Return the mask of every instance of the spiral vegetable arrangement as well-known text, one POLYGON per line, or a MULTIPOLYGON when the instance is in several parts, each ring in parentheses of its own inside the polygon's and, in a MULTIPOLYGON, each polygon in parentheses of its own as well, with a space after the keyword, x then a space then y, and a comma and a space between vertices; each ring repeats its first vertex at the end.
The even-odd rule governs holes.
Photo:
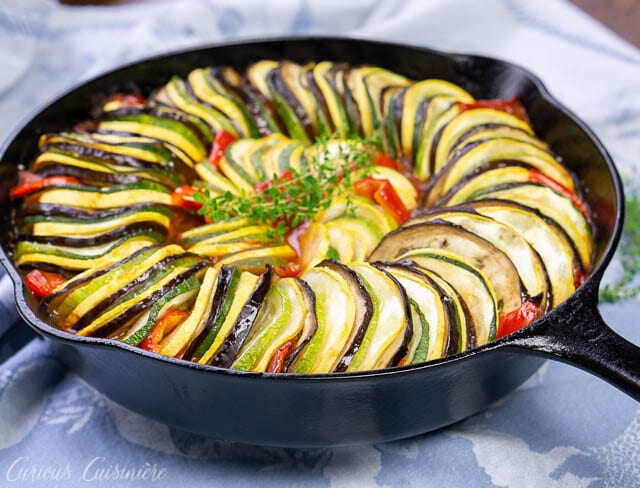
POLYGON ((442 80, 413 81, 380 67, 264 60, 250 65, 242 75, 227 66, 195 69, 184 79, 176 76, 149 96, 119 93, 103 101, 96 119, 76 125, 73 131, 42 135, 37 155, 13 189, 16 263, 51 324, 78 335, 116 339, 160 354, 220 367, 257 371, 311 373, 370 370, 427 361, 479 346, 527 325, 575 292, 589 270, 594 247, 589 212, 574 178, 529 125, 525 111, 517 100, 476 100, 462 88, 442 80))

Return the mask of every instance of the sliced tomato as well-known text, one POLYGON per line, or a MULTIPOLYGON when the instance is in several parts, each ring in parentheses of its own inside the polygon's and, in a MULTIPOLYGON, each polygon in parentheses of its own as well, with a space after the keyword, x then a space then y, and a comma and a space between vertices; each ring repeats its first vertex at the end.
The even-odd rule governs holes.
POLYGON ((10 192, 10 198, 15 199, 24 197, 36 191, 48 186, 63 185, 77 185, 81 183, 77 178, 66 176, 52 176, 52 177, 37 179, 30 179, 26 182, 14 187, 10 192))
POLYGON ((531 323, 539 316, 540 310, 539 304, 532 300, 527 300, 519 308, 501 316, 499 320, 499 324, 496 338, 503 337, 522 328, 531 323))
POLYGON ((405 222, 410 216, 409 212, 388 179, 376 179, 371 177, 367 177, 354 183, 354 189, 356 194, 370 199, 378 203, 390 214, 391 214, 398 224, 405 222))
POLYGON ((283 371, 285 362, 287 358, 291 353, 296 344, 296 340, 290 340, 278 348, 272 357, 266 372, 279 373, 283 371))
POLYGON ((38 270, 36 269, 28 273, 24 278, 25 285, 37 299, 47 298, 56 288, 67 281, 63 276, 55 273, 38 270))
POLYGON ((202 203, 195 200, 194 194, 201 192, 195 188, 189 185, 183 185, 174 189, 172 193, 172 201, 173 205, 180 207, 186 210, 199 210, 203 205, 202 203))
POLYGON ((166 332, 169 332, 184 321, 191 313, 187 311, 170 310, 160 317, 146 338, 141 342, 139 347, 152 352, 156 352, 157 346, 163 338, 166 332))
POLYGON ((502 111, 515 116, 527 123, 529 123, 528 117, 525 110, 518 97, 515 96, 509 100, 496 99, 476 100, 475 102, 471 103, 458 102, 457 105, 461 112, 474 109, 483 108, 488 108, 502 111))
POLYGON ((291 277, 295 277, 299 276, 301 271, 301 267, 299 263, 295 261, 291 261, 284 265, 280 265, 275 267, 275 271, 280 277, 284 278, 291 277))
POLYGON ((529 170, 529 181, 542 184, 549 187, 558 192, 571 199, 572 203, 581 211, 587 220, 589 220, 589 211, 585 203, 572 191, 550 177, 536 170, 529 170))
POLYGON ((209 157, 209 162, 219 169, 219 162, 228 146, 237 139, 236 136, 225 130, 221 130, 216 133, 211 150, 209 157))
POLYGON ((380 153, 376 161, 375 166, 382 166, 390 168, 400 172, 402 171, 400 164, 394 159, 384 153, 380 153))

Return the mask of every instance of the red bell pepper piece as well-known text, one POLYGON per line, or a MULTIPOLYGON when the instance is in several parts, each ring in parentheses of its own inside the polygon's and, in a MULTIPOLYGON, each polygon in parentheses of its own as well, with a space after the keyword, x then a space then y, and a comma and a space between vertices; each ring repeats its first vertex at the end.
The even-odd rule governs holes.
POLYGON ((408 219, 410 215, 407 209, 390 182, 386 179, 376 179, 371 177, 367 177, 354 183, 354 189, 356 194, 370 199, 381 205, 386 211, 392 215, 399 225, 408 219))
POLYGON ((522 328, 531 323, 537 318, 540 312, 540 305, 531 300, 526 300, 519 308, 501 316, 499 320, 499 324, 496 338, 503 337, 522 328))
POLYGON ((76 185, 81 183, 77 178, 66 176, 53 176, 51 177, 38 179, 32 178, 28 178, 28 181, 13 188, 10 192, 10 198, 15 199, 24 197, 36 191, 48 186, 61 185, 76 185))
POLYGON ((198 210, 202 207, 202 203, 195 200, 194 194, 201 192, 199 190, 191 186, 187 185, 183 185, 174 189, 172 193, 172 201, 173 205, 180 207, 186 210, 198 210))
POLYGON ((157 346, 163 338, 167 330, 171 330, 184 321, 191 313, 187 311, 170 310, 160 317, 146 338, 141 342, 139 347, 152 352, 156 352, 157 346))
POLYGON ((529 175, 529 181, 542 184, 549 187, 570 199, 574 205, 581 211, 587 220, 589 219, 589 212, 585 203, 572 191, 550 177, 536 170, 530 170, 529 175))
POLYGON ((524 108, 517 96, 515 96, 509 100, 496 99, 478 100, 472 103, 457 102, 457 104, 460 111, 463 112, 469 110, 481 108, 488 108, 502 111, 511 114, 527 123, 529 123, 528 117, 524 108))
POLYGON ((586 277, 579 266, 575 265, 573 270, 574 274, 574 284, 576 288, 580 287, 585 281, 586 277))
POLYGON ((387 167, 395 170, 401 173, 401 168, 398 162, 394 159, 384 153, 380 153, 376 161, 375 165, 380 166, 387 167))
MULTIPOLYGON (((258 192, 262 193, 266 190, 274 186, 274 180, 266 180, 255 184, 254 187, 258 192)), ((287 170, 277 177, 278 184, 280 183, 293 180, 294 177, 292 171, 287 170)))
POLYGON ((278 348, 272 357, 266 372, 279 373, 283 371, 285 362, 287 358, 291 353, 296 343, 296 340, 290 340, 278 348))
POLYGON ((59 286, 67 281, 64 277, 55 273, 38 270, 31 270, 24 278, 24 281, 27 287, 34 296, 38 299, 46 298, 48 296, 59 286))
POLYGON ((209 162, 217 168, 219 168, 219 162, 228 146, 238 138, 226 130, 221 130, 216 133, 211 150, 209 157, 209 162))
POLYGON ((144 107, 147 103, 146 98, 141 95, 132 93, 117 93, 109 97, 105 105, 111 102, 117 102, 120 107, 144 107))

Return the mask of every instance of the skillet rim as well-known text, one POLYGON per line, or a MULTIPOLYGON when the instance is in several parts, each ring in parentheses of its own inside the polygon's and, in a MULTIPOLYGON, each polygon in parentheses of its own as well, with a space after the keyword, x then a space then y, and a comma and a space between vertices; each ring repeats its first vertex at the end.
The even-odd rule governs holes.
POLYGON ((273 373, 236 370, 191 362, 150 352, 114 339, 79 336, 58 329, 46 323, 32 310, 27 301, 22 278, 3 246, 0 246, 0 262, 13 282, 14 298, 19 315, 38 334, 74 346, 80 346, 116 348, 176 367, 208 373, 255 379, 290 381, 336 380, 340 381, 364 379, 422 371, 471 359, 478 354, 516 346, 520 338, 533 334, 562 310, 581 300, 590 302, 594 309, 597 305, 597 290, 603 274, 614 254, 621 236, 624 218, 624 193, 621 177, 609 153, 591 128, 568 108, 552 95, 538 76, 520 65, 495 57, 469 53, 451 52, 416 45, 350 36, 311 36, 271 36, 202 44, 145 57, 105 70, 66 89, 37 106, 11 131, 0 147, 0 164, 2 164, 6 152, 25 128, 44 111, 89 84, 120 71, 127 70, 144 63, 160 62, 164 59, 205 50, 280 43, 309 42, 313 43, 336 42, 384 46, 403 51, 412 50, 450 59, 457 65, 466 60, 478 60, 521 72, 533 85, 542 99, 558 110, 589 138, 605 162, 612 181, 615 194, 616 210, 615 220, 606 246, 597 265, 583 284, 569 298, 534 322, 511 334, 478 347, 463 352, 418 364, 355 372, 316 373, 312 374, 292 373, 273 373))

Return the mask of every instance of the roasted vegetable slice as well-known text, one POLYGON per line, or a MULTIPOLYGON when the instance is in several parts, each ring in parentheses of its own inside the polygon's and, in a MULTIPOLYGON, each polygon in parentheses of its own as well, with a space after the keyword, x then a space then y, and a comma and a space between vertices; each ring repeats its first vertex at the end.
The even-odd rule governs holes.
POLYGON ((442 357, 446 354, 449 343, 450 330, 452 326, 449 308, 447 301, 448 297, 444 290, 426 274, 407 264, 379 263, 374 265, 385 270, 395 277, 405 291, 410 304, 413 327, 413 334, 408 346, 407 354, 401 360, 402 365, 418 363, 442 357))
POLYGON ((433 271, 450 284, 460 296, 465 304, 473 325, 472 333, 460 339, 459 352, 467 348, 482 345, 495 339, 499 312, 499 299, 488 277, 476 267, 457 254, 439 249, 422 248, 409 251, 399 258, 410 260, 420 267, 433 271))
POLYGON ((496 188, 477 195, 476 199, 496 198, 513 201, 537 209, 544 215, 556 221, 570 237, 579 254, 583 270, 590 270, 592 256, 594 248, 591 227, 581 210, 576 207, 571 199, 544 185, 532 183, 518 183, 496 188))
POLYGON ((347 371, 358 371, 385 368, 396 364, 406 355, 413 331, 412 319, 409 301, 404 290, 397 280, 389 274, 366 263, 351 263, 350 268, 355 271, 371 298, 373 312, 368 326, 360 347, 347 367, 347 371))
POLYGON ((535 300, 539 304, 542 313, 548 309, 549 301, 548 276, 544 265, 539 256, 522 235, 504 223, 468 210, 452 208, 442 210, 432 211, 409 220, 406 225, 414 225, 420 223, 441 220, 454 224, 486 240, 506 255, 516 267, 518 273, 527 295, 535 300))
POLYGON ((317 330, 303 349, 290 366, 289 371, 299 373, 319 373, 333 371, 342 357, 349 339, 356 324, 356 303, 351 287, 343 275, 327 267, 317 267, 310 270, 301 277, 308 284, 313 291, 316 299, 317 330))
POLYGON ((504 314, 519 309, 523 302, 523 289, 517 269, 509 257, 486 240, 458 226, 443 222, 433 222, 413 225, 401 228, 387 235, 371 255, 369 259, 373 261, 377 260, 390 261, 402 259, 405 254, 411 251, 429 248, 434 249, 440 249, 444 252, 457 255, 477 269, 489 280, 498 297, 500 306, 499 313, 504 314))
POLYGON ((278 348, 289 341, 299 341, 302 336, 308 321, 315 322, 315 311, 313 293, 302 281, 296 278, 285 278, 278 281, 276 285, 271 287, 264 300, 263 304, 252 328, 243 346, 231 365, 232 369, 250 370, 263 372, 267 370, 270 360, 278 348))
POLYGON ((492 199, 485 199, 480 201, 470 202, 466 205, 480 213, 512 227, 524 237, 540 256, 548 273, 552 297, 551 306, 556 307, 573 293, 579 284, 575 280, 575 269, 580 269, 580 262, 572 244, 566 234, 558 224, 550 219, 542 217, 536 210, 511 201, 492 199))

